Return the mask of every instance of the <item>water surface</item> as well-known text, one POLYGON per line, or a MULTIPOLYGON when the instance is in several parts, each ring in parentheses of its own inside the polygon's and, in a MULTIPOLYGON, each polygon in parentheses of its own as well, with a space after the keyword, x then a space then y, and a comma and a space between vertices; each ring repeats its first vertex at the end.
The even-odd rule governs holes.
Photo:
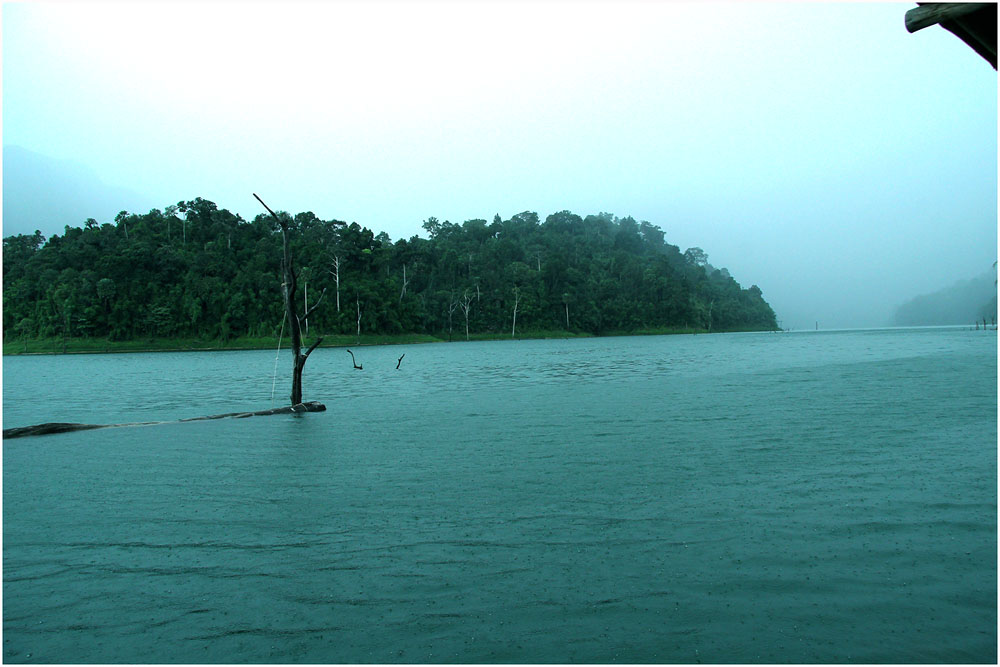
MULTIPOLYGON (((366 370, 354 371, 344 349, 317 349, 306 366, 304 396, 327 404, 325 413, 108 429, 3 442, 3 658, 15 662, 995 662, 997 643, 997 342, 995 334, 953 328, 786 334, 749 334, 466 343, 352 349, 366 370)), ((4 427, 51 421, 105 423, 162 420, 271 407, 275 351, 24 357, 4 358, 4 427)), ((289 357, 282 351, 273 404, 286 404, 289 357)))

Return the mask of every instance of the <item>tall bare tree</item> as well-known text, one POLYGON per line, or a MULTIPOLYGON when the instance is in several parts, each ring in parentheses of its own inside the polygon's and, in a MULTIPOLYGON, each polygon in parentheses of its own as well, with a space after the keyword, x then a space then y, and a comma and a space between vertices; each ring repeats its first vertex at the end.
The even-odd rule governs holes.
POLYGON ((466 340, 469 341, 469 315, 472 298, 466 289, 459 304, 464 314, 465 318, 466 340))
POLYGON ((406 275, 406 266, 407 265, 403 264, 403 271, 402 288, 399 299, 399 303, 401 304, 402 298, 405 296, 409 282, 406 275))
POLYGON ((302 403, 302 374, 305 363, 309 356, 322 341, 320 336, 303 354, 301 350, 302 344, 302 323, 321 303, 325 294, 325 288, 318 300, 300 316, 296 311, 295 300, 295 295, 297 287, 293 260, 289 247, 289 231, 287 221, 278 216, 254 193, 255 198, 259 201, 278 223, 282 231, 283 243, 283 252, 282 265, 283 281, 282 285, 286 315, 289 322, 291 333, 291 347, 293 355, 293 372, 292 387, 290 399, 293 406, 302 403))
POLYGON ((452 338, 452 320, 454 311, 459 307, 459 302, 456 300, 452 300, 448 306, 448 321, 449 343, 452 338))
POLYGON ((340 313, 340 275, 341 259, 339 255, 331 254, 330 257, 333 270, 327 270, 334 277, 336 289, 336 304, 337 312, 340 313))
POLYGON ((359 296, 356 292, 357 323, 357 340, 360 345, 360 327, 362 312, 360 308, 360 303, 359 296))
POLYGON ((515 335, 516 323, 516 319, 520 297, 520 292, 519 287, 515 286, 513 289, 514 296, 515 298, 513 310, 512 332, 511 336, 513 340, 515 335))

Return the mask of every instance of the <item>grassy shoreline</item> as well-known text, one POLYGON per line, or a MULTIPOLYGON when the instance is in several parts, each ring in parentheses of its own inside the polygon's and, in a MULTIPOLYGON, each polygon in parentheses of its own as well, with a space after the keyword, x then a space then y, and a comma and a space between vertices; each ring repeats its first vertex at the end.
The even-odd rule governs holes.
MULTIPOLYGON (((59 338, 14 340, 3 344, 3 356, 53 354, 92 354, 138 352, 213 351, 256 350, 277 349, 278 337, 240 337, 226 341, 194 338, 147 338, 125 341, 109 341, 105 339, 83 338, 63 339, 59 338)), ((436 343, 450 342, 447 337, 422 334, 372 335, 363 334, 359 337, 355 335, 331 334, 325 336, 320 348, 337 347, 436 343)), ((626 332, 610 332, 599 337, 619 336, 704 334, 709 332, 703 329, 675 328, 657 328, 626 332)), ((593 334, 553 330, 518 332, 514 340, 598 337, 593 334)), ((469 341, 511 340, 511 335, 500 333, 479 333, 469 335, 469 341)), ((456 332, 452 336, 451 342, 465 342, 465 336, 456 332)), ((281 339, 281 349, 287 349, 289 345, 288 337, 281 339)))

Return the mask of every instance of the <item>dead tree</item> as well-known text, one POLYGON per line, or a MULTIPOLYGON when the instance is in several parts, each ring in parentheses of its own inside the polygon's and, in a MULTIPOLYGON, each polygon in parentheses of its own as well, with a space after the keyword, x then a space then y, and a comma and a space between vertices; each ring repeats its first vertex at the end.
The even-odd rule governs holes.
POLYGON ((293 372, 291 396, 291 402, 293 406, 302 403, 302 374, 305 363, 309 356, 322 341, 322 337, 318 338, 307 350, 303 355, 301 351, 302 341, 302 323, 322 302, 326 290, 324 289, 319 299, 300 317, 295 310, 296 277, 289 245, 289 232, 287 222, 279 217, 254 193, 255 198, 259 201, 278 223, 282 231, 283 243, 283 254, 282 263, 283 281, 282 285, 285 308, 291 332, 291 346, 293 357, 293 372))
POLYGON ((405 357, 405 353, 399 357, 397 363, 396 369, 399 370, 402 359, 405 357))
POLYGON ((332 271, 328 270, 328 272, 334 277, 336 289, 336 306, 338 314, 340 313, 340 268, 341 260, 339 255, 331 255, 331 263, 334 268, 332 271))
MULTIPOLYGON (((307 277, 304 277, 303 282, 303 286, 304 294, 303 298, 304 312, 309 313, 308 300, 308 281, 307 277)), ((304 323, 305 334, 308 338, 309 330, 308 317, 307 315, 303 317, 304 323)))
POLYGON ((402 299, 406 294, 407 289, 409 281, 406 276, 406 266, 404 263, 403 267, 402 288, 401 293, 399 299, 399 303, 401 304, 402 299))
POLYGON ((458 308, 459 302, 456 300, 450 302, 448 308, 448 323, 449 343, 452 339, 452 334, 453 328, 452 324, 454 311, 458 308))
POLYGON ((360 345, 360 327, 362 312, 360 306, 359 296, 356 294, 357 319, 357 340, 360 345))
POLYGON ((516 285, 513 289, 515 298, 513 310, 513 315, 512 332, 511 336, 513 340, 515 335, 516 323, 516 319, 517 313, 520 297, 520 290, 516 285))
POLYGON ((361 365, 357 364, 355 357, 352 351, 348 349, 347 350, 352 357, 352 362, 354 369, 359 370, 363 370, 363 365, 361 365))
POLYGON ((470 311, 472 298, 466 290, 459 304, 463 311, 465 318, 466 340, 469 341, 469 313, 470 311))

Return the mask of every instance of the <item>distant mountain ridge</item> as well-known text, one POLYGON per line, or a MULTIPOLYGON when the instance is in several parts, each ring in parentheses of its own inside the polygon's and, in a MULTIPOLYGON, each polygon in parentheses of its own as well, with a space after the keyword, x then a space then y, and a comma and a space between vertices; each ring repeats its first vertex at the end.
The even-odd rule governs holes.
POLYGON ((892 323, 896 326, 922 326, 964 324, 997 317, 997 289, 995 274, 989 271, 972 279, 957 282, 934 293, 918 296, 897 307, 892 323))
POLYGON ((94 218, 100 222, 111 222, 120 210, 147 211, 154 205, 147 197, 131 190, 106 184, 90 169, 74 162, 56 159, 13 145, 4 145, 3 150, 3 236, 32 233, 38 229, 46 237, 63 233, 65 226, 81 226, 87 218, 94 218))

